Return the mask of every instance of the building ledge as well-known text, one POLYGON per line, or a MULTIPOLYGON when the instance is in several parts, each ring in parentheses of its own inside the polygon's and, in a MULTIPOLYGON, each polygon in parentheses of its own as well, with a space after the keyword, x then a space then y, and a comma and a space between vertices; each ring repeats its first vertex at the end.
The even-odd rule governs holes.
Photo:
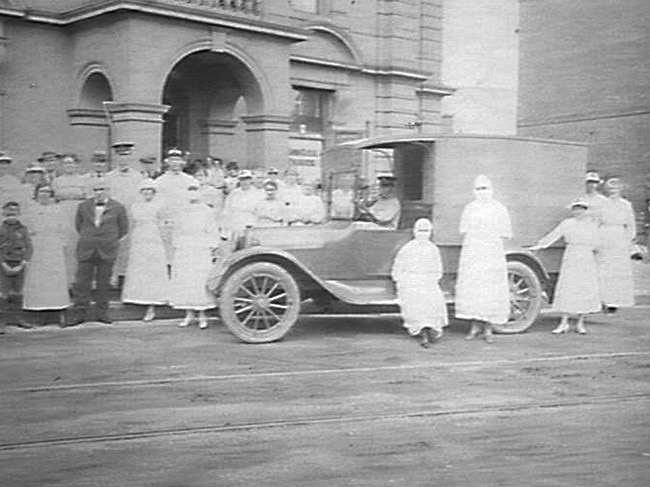
POLYGON ((59 26, 66 26, 112 13, 121 12, 136 12, 148 14, 247 31, 284 38, 292 42, 304 41, 309 37, 308 32, 302 29, 277 24, 261 20, 259 15, 242 11, 237 13, 230 10, 213 7, 209 8, 198 2, 165 0, 161 1, 151 0, 109 0, 98 2, 61 13, 27 8, 7 7, 0 6, 0 16, 5 16, 24 19, 28 21, 59 26))

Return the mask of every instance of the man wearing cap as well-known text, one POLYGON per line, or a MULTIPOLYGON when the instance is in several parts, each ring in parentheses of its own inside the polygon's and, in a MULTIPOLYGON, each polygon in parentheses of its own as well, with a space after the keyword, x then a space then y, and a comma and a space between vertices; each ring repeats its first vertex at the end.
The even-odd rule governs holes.
POLYGON ((73 287, 73 298, 74 304, 71 325, 80 324, 86 320, 91 297, 93 277, 95 278, 97 295, 96 299, 97 317, 98 321, 105 323, 112 323, 108 312, 110 281, 119 246, 120 241, 128 232, 128 219, 126 209, 122 204, 110 197, 110 189, 106 181, 98 180, 93 184, 93 196, 78 205, 75 221, 76 229, 79 235, 76 256, 78 262, 75 283, 73 287))
POLYGON ((91 157, 91 171, 84 175, 86 182, 86 194, 91 196, 94 183, 98 180, 103 180, 105 177, 108 170, 108 158, 106 152, 102 151, 94 151, 91 157))
POLYGON ((263 187, 265 196, 264 199, 259 200, 254 209, 256 218, 255 227, 274 227, 287 226, 289 223, 289 209, 285 202, 278 198, 278 186, 276 182, 272 180, 267 180, 263 187))
POLYGON ((157 169, 157 158, 154 156, 147 156, 140 159, 140 173, 144 179, 155 179, 161 176, 162 172, 157 169))
POLYGON ((197 183, 195 178, 183 172, 185 161, 181 150, 174 148, 168 151, 165 160, 165 164, 168 168, 166 172, 159 177, 156 181, 159 196, 164 206, 163 217, 163 227, 162 232, 168 265, 171 266, 173 258, 172 233, 173 223, 175 219, 176 212, 187 203, 187 189, 188 185, 197 183))
POLYGON ((241 170, 238 175, 239 187, 235 188, 226 198, 224 207, 223 218, 223 227, 222 236, 230 239, 234 241, 243 231, 246 228, 254 225, 257 219, 255 212, 255 208, 260 199, 259 192, 252 185, 252 173, 248 170, 241 170))
POLYGON ((22 193, 18 198, 18 199, 22 206, 26 209, 34 203, 36 187, 45 182, 45 170, 41 167, 39 163, 31 163, 26 167, 22 182, 22 193))
POLYGON ((239 171, 239 166, 237 162, 231 160, 226 166, 226 170, 225 175, 223 181, 223 189, 224 197, 226 197, 234 191, 238 187, 239 181, 238 177, 239 171))
POLYGON ((374 203, 368 204, 361 202, 357 205, 361 215, 361 220, 373 222, 382 227, 390 229, 396 229, 398 225, 401 215, 401 205, 398 199, 393 193, 396 182, 396 178, 392 173, 389 173, 378 176, 379 186, 379 193, 378 198, 374 203))
POLYGON ((51 151, 44 151, 41 155, 37 160, 44 169, 46 182, 51 184, 57 175, 57 166, 61 155, 51 151))
POLYGON ((587 171, 585 178, 585 193, 582 198, 588 205, 587 217, 598 224, 599 221, 601 208, 607 198, 599 192, 598 187, 602 182, 602 181, 597 171, 587 171))

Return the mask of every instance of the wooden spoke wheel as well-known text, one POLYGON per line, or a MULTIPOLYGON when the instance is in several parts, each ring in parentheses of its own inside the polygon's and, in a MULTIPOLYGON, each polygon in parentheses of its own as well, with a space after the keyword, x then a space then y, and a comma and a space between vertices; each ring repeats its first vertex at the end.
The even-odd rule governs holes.
POLYGON ((520 333, 532 326, 539 314, 541 309, 543 298, 542 288, 540 280, 534 270, 524 263, 517 261, 510 261, 507 263, 510 300, 510 317, 508 323, 501 325, 494 325, 494 330, 499 333, 508 334, 520 333))
POLYGON ((266 262, 256 262, 244 266, 228 277, 222 288, 220 303, 221 318, 230 331, 241 340, 248 343, 263 343, 276 341, 282 339, 295 323, 299 315, 301 299, 299 287, 292 275, 279 265, 266 262))

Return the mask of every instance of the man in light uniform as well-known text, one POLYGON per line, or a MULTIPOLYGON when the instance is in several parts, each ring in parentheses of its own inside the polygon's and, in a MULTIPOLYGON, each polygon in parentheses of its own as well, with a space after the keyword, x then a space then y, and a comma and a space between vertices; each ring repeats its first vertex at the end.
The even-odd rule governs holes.
POLYGON ((378 176, 379 184, 379 194, 377 199, 373 202, 368 203, 362 202, 359 203, 359 210, 361 214, 361 220, 373 222, 382 227, 389 229, 397 229, 398 224, 401 216, 401 205, 397 197, 393 194, 396 178, 391 172, 378 176))

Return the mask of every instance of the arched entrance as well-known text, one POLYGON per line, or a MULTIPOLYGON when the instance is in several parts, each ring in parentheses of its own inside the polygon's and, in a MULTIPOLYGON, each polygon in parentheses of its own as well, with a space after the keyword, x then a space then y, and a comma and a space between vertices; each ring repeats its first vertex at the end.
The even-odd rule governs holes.
POLYGON ((263 100, 259 84, 247 66, 233 55, 208 51, 200 51, 187 56, 177 63, 168 75, 164 86, 162 103, 171 107, 165 115, 162 138, 162 147, 164 151, 172 147, 176 147, 189 152, 195 157, 215 156, 225 160, 237 160, 248 166, 257 165, 248 161, 247 136, 242 118, 247 115, 263 113, 263 100))

